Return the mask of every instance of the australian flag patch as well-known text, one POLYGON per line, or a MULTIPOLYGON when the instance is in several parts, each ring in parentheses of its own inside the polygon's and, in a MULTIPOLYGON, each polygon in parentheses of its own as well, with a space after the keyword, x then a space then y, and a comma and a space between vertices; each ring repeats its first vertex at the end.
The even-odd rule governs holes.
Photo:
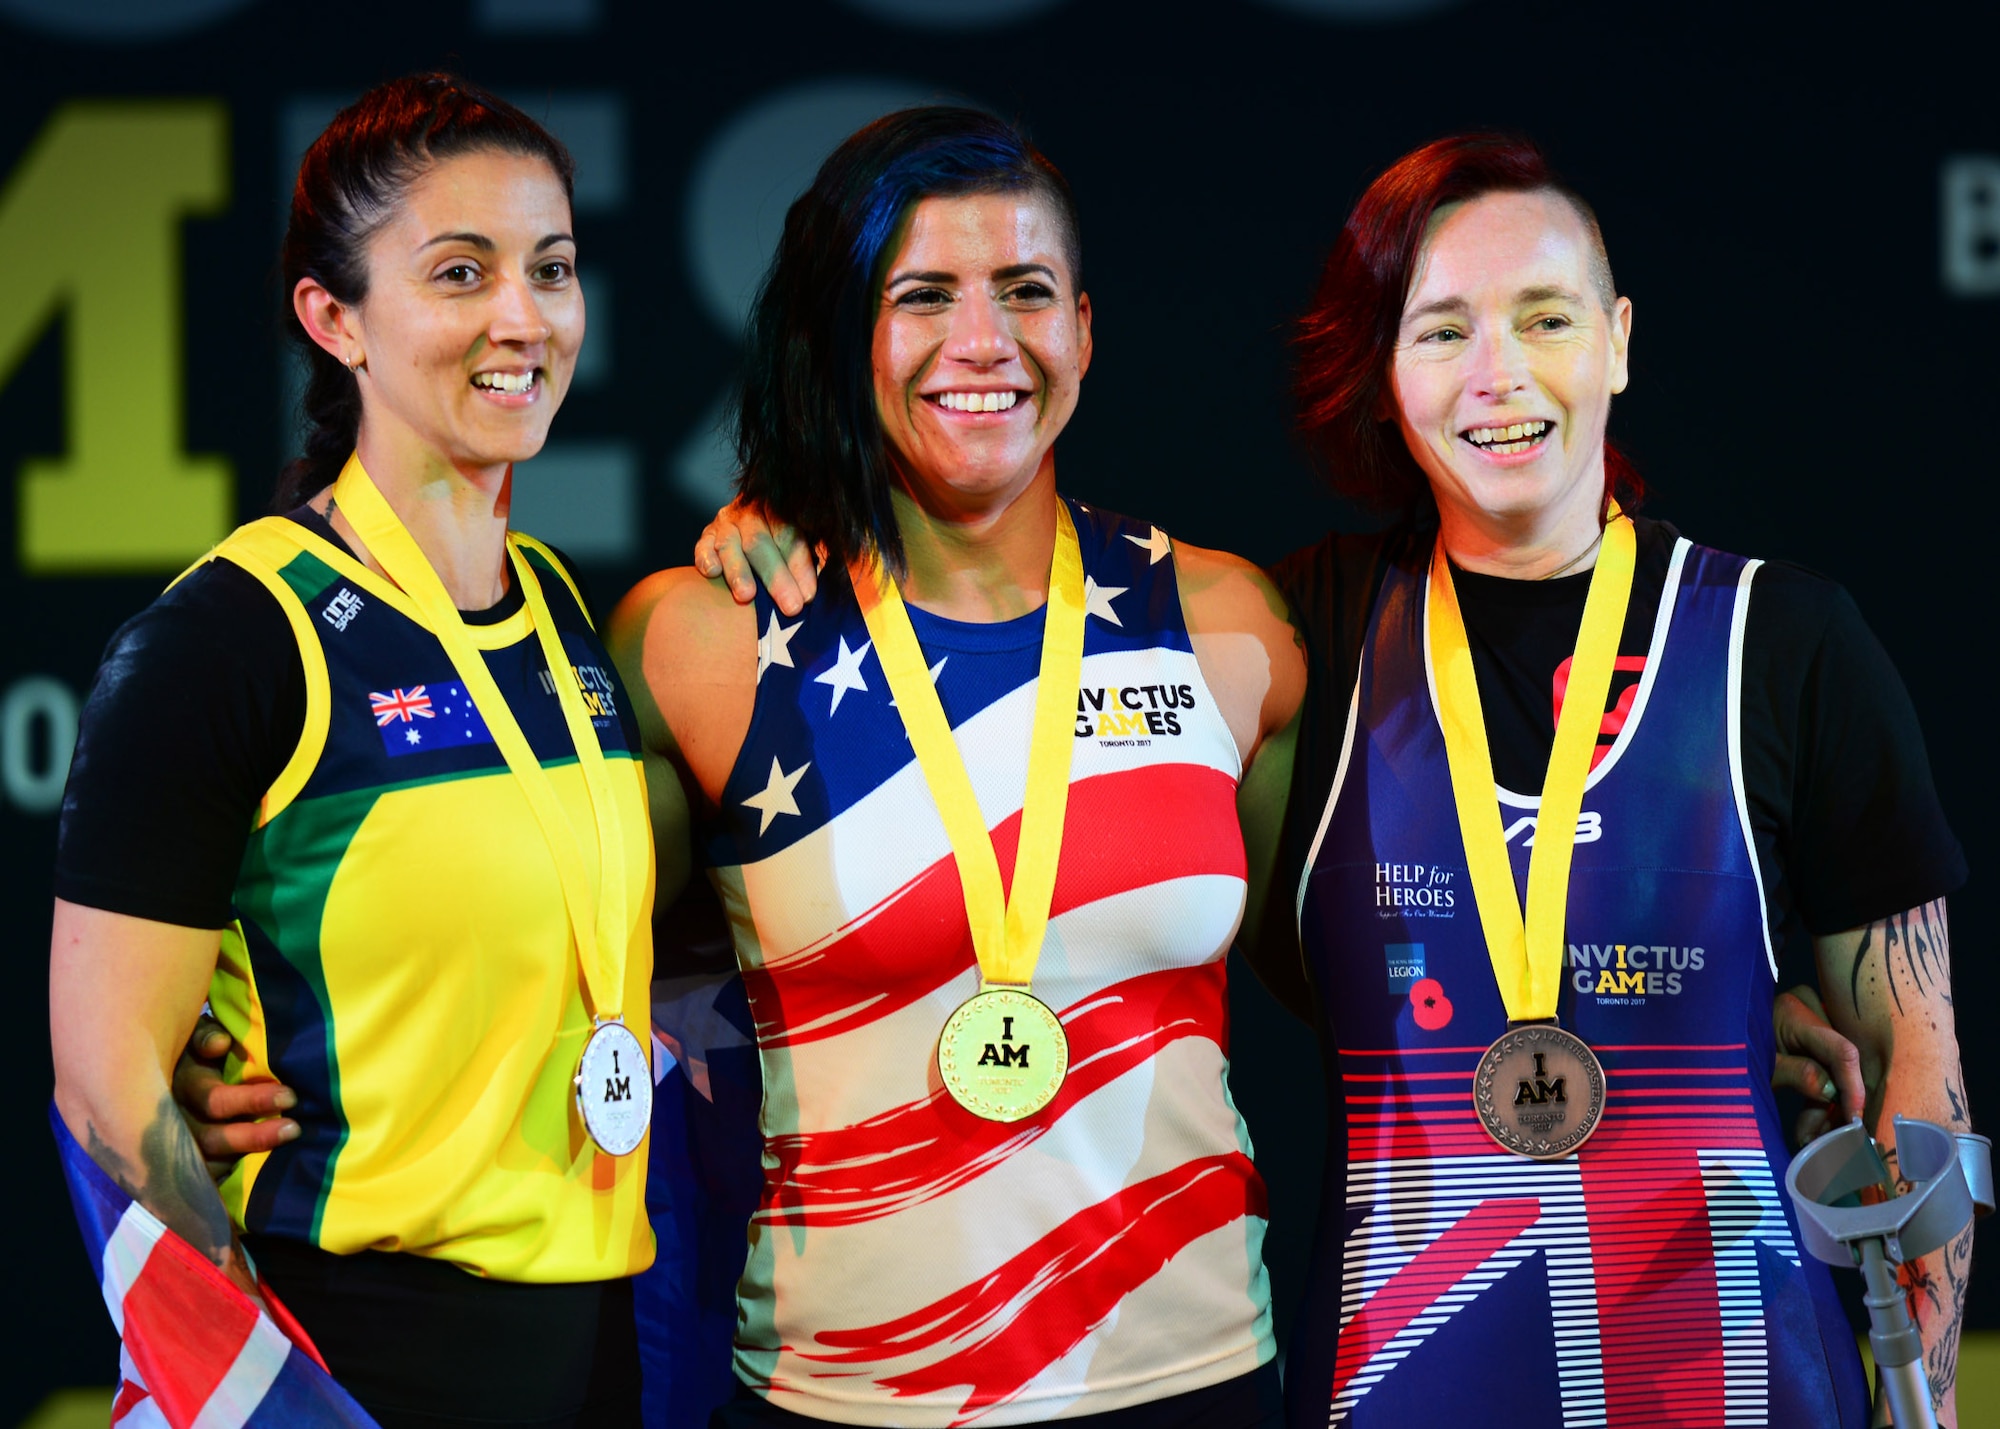
POLYGON ((406 688, 398 687, 386 692, 369 692, 370 711, 383 738, 386 753, 392 756, 495 742, 492 735, 461 683, 419 684, 406 688))

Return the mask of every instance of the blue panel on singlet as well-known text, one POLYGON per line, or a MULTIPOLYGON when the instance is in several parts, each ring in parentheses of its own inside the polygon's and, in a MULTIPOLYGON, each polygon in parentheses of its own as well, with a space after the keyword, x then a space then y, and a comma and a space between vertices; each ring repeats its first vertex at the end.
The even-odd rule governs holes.
MULTIPOLYGON (((1744 1423, 1862 1425, 1867 1411, 1857 1358, 1824 1268, 1802 1254, 1782 1179, 1789 1158, 1770 1088, 1772 971, 1759 884, 1733 769, 1731 681, 1753 566, 1683 542, 1676 551, 1638 698, 1621 734, 1592 776, 1576 832, 1559 1019, 1597 1050, 1611 1095, 1597 1132, 1576 1156, 1545 1164, 1506 1154, 1484 1137, 1471 1106, 1471 1070, 1507 1025, 1471 888, 1425 657, 1425 571, 1393 569, 1377 601, 1362 661, 1350 750, 1308 872, 1300 926, 1334 1046, 1328 1067, 1347 1120, 1346 1195, 1326 1198, 1311 1307, 1289 1346, 1288 1397, 1294 1423, 1368 1428, 1448 1421, 1454 1411, 1493 1429, 1566 1424, 1744 1423)), ((1525 891, 1537 801, 1507 794, 1499 800, 1518 896, 1525 891)))
MULTIPOLYGON (((506 764, 436 634, 371 593, 364 593, 323 563, 306 554, 287 566, 299 565, 316 578, 322 571, 331 581, 301 598, 312 615, 334 694, 324 751, 300 798, 315 798, 405 782, 500 771, 506 764)), ((616 674, 563 577, 532 552, 529 556, 570 662, 576 669, 601 744, 607 753, 637 750, 637 739, 616 674)), ((480 653, 536 756, 547 764, 574 760, 575 751, 538 638, 531 633, 501 648, 480 653)))

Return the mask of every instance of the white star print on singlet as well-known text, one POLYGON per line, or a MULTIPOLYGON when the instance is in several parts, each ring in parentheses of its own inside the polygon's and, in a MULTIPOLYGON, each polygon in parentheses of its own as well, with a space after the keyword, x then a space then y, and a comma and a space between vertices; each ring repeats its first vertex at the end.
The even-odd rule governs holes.
POLYGON ((816 677, 815 682, 830 685, 833 690, 832 702, 829 714, 837 712, 844 694, 850 690, 866 692, 868 688, 860 672, 861 664, 873 646, 871 641, 864 641, 858 649, 850 649, 843 636, 839 643, 839 652, 834 666, 816 677))
POLYGON ((798 769, 788 774, 783 771, 778 759, 773 757, 769 780, 764 789, 742 801, 744 805, 759 810, 761 817, 759 832, 767 831, 778 814, 800 815, 800 810, 792 793, 811 762, 801 764, 798 769))
POLYGON ((1086 576, 1085 598, 1087 615, 1097 616, 1122 629, 1122 621, 1110 604, 1114 598, 1125 593, 1130 587, 1111 587, 1098 585, 1093 578, 1086 576))
POLYGON ((756 682, 760 683, 765 671, 773 664, 793 667, 794 663, 789 652, 789 643, 800 627, 800 622, 787 627, 780 627, 777 614, 772 612, 767 630, 759 638, 757 646, 758 661, 756 682))
POLYGON ((1149 552, 1149 566, 1156 564, 1171 550, 1169 538, 1159 527, 1152 526, 1148 537, 1143 539, 1130 534, 1125 534, 1124 539, 1149 552))

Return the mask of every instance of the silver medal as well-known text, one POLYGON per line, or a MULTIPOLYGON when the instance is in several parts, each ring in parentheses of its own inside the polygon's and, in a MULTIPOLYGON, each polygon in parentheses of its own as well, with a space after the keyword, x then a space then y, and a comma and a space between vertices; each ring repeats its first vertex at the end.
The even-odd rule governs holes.
POLYGON ((584 1048, 575 1080, 576 1103, 586 1130, 598 1147, 612 1156, 623 1156, 635 1150, 646 1136, 653 1102, 653 1086, 644 1047, 636 1035, 620 1021, 602 1021, 596 1026, 584 1048))

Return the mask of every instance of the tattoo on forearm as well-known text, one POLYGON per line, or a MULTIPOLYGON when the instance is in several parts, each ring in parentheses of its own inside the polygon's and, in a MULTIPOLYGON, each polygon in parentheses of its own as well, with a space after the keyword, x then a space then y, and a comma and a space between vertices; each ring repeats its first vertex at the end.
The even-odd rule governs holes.
POLYGON ((1850 971, 1850 1006, 1861 1007, 1860 982, 1872 954, 1880 953, 1883 978, 1899 1015, 1906 1013, 1899 981, 1908 984, 1914 997, 1920 1001, 1934 997, 1951 1007, 1949 933, 1942 899, 1868 925, 1862 931, 1860 944, 1850 971))
POLYGON ((1861 943, 1850 968, 1849 1007, 1860 1009, 1859 981, 1875 942, 1876 925, 1870 924, 1862 930, 1861 943))
POLYGON ((1949 937, 1942 906, 1934 902, 1888 920, 1890 947, 1902 951, 1901 966, 1920 998, 1935 995, 1950 1005, 1949 937))
MULTIPOLYGON (((1939 1250, 1897 1268, 1897 1279, 1905 1294, 1907 1310, 1923 1336, 1925 1369, 1934 1403, 1941 1406, 1954 1387, 1974 1236, 1973 1227, 1967 1226, 1955 1239, 1939 1250)), ((1895 1147, 1885 1148, 1882 1157, 1899 1194, 1909 1194, 1914 1184, 1901 1175, 1895 1147)), ((1956 1117, 1963 1105, 1960 1093, 1947 1082, 1956 1117)))
POLYGON ((1933 1323, 1944 1310, 1944 1291, 1938 1276, 1927 1265, 1930 1256, 1919 1260, 1902 1264, 1897 1270, 1897 1279, 1904 1292, 1907 1309, 1912 1321, 1920 1327, 1933 1323))
MULTIPOLYGON (((1945 1054, 1945 1066, 1929 1060, 1907 1073, 1923 1085, 1902 1087, 1891 1097, 1886 1084, 1870 1087, 1870 1130, 1887 1136, 1891 1110, 1949 1120, 1952 1130, 1970 1129, 1964 1079, 1951 1056, 1953 1012, 1950 979, 1950 941, 1944 900, 1938 900, 1861 928, 1850 975, 1848 1012, 1869 1020, 1893 1008, 1895 1017, 1918 1033, 1927 1019, 1930 1034, 1940 1034, 1931 1050, 1945 1054), (1885 1005, 1877 983, 1888 993, 1885 1005)), ((1923 1336, 1925 1369, 1934 1402, 1942 1406, 1953 1393, 1974 1234, 1969 1226, 1948 1244, 1897 1270, 1910 1316, 1923 1336)), ((1901 1174, 1895 1147, 1882 1152, 1898 1193, 1907 1194, 1913 1187, 1901 1174)))
POLYGON ((103 1139, 94 1123, 87 1125, 88 1149, 93 1159, 130 1195, 140 1201, 166 1225, 217 1266, 227 1268, 236 1258, 232 1226, 198 1149, 170 1095, 164 1092, 141 1139, 138 1168, 103 1139))
POLYGON ((1974 1235, 1970 1226, 1939 1252, 1925 1258, 1925 1267, 1921 1272, 1930 1309, 1929 1320, 1919 1319, 1919 1328, 1926 1328, 1925 1368, 1934 1402, 1942 1403, 1955 1384, 1960 1339, 1974 1235), (1937 1268, 1934 1273, 1927 1267, 1934 1264, 1937 1268))

